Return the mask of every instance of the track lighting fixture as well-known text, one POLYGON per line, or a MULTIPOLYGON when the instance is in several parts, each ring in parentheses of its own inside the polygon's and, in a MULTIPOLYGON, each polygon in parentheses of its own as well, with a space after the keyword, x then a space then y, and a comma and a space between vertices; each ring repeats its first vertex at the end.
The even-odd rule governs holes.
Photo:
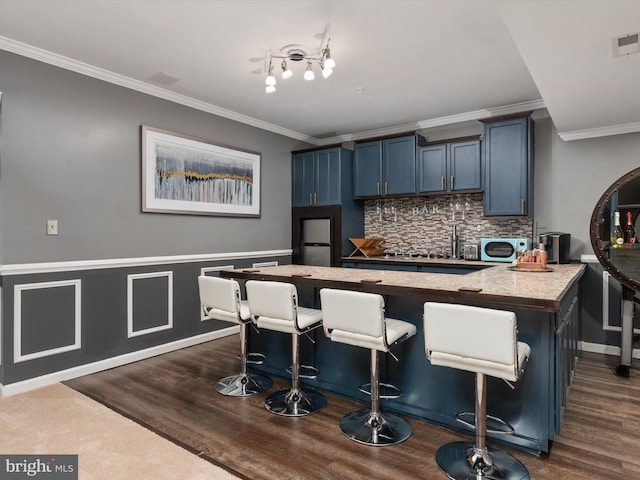
POLYGON ((329 45, 330 39, 328 39, 325 47, 319 49, 313 50, 297 44, 287 45, 278 50, 269 52, 265 58, 265 64, 268 59, 268 74, 265 80, 266 88, 266 93, 275 93, 276 78, 273 74, 273 59, 282 59, 281 65, 282 71, 282 79, 285 80, 293 77, 293 72, 290 68, 288 62, 296 62, 307 61, 307 66, 303 78, 308 81, 315 80, 315 74, 313 70, 313 62, 317 61, 321 69, 323 78, 327 78, 332 74, 336 64, 331 56, 329 45))

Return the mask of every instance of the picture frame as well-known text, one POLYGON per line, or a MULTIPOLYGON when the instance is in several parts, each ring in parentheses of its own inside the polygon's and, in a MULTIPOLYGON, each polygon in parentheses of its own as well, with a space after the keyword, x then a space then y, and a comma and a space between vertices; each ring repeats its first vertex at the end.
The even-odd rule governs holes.
POLYGON ((258 153, 213 143, 181 134, 143 125, 142 130, 142 212, 224 216, 261 217, 261 155, 258 153))

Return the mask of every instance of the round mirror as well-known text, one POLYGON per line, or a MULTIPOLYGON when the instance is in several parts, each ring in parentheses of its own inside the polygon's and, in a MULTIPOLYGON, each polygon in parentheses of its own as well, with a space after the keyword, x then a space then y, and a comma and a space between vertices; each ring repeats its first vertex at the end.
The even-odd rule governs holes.
POLYGON ((615 217, 619 218, 620 227, 623 233, 630 225, 640 239, 640 167, 623 176, 611 185, 602 196, 596 205, 591 218, 590 235, 592 246, 596 256, 603 267, 617 280, 622 284, 637 291, 640 290, 640 243, 624 234, 624 240, 617 243, 611 238, 615 227, 615 217))

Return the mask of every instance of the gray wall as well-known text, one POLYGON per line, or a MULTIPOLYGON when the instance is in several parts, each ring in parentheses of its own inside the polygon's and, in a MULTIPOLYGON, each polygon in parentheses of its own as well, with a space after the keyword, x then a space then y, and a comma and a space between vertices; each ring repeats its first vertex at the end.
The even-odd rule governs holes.
POLYGON ((578 260, 582 254, 593 254, 589 236, 590 219, 597 201, 607 188, 616 180, 629 171, 640 166, 640 133, 619 135, 582 140, 564 141, 559 137, 551 121, 547 120, 536 120, 535 193, 535 218, 539 228, 548 227, 544 230, 572 233, 571 258, 578 260))
POLYGON ((1 196, 1 263, 5 264, 267 250, 290 248, 290 204, 291 200, 290 151, 305 145, 298 141, 9 53, 0 51, 0 89, 2 93, 1 196), (143 124, 185 134, 212 142, 262 153, 262 216, 257 219, 147 213, 141 213, 140 128, 143 124), (45 236, 46 218, 58 218, 60 235, 45 236))

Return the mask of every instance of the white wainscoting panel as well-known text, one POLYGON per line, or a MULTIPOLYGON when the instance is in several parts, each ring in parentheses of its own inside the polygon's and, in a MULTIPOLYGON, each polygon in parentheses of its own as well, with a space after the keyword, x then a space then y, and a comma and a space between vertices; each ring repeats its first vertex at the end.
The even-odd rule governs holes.
POLYGON ((81 348, 81 280, 77 279, 69 280, 43 282, 15 285, 14 288, 14 363, 17 363, 79 349, 81 348), (26 354, 22 355, 22 292, 27 290, 48 289, 63 287, 74 286, 74 342, 71 344, 51 349, 26 354))
POLYGON ((173 328, 173 271, 164 271, 162 272, 156 272, 137 274, 129 274, 127 277, 127 322, 128 338, 144 335, 173 328), (162 277, 167 277, 167 306, 168 312, 166 324, 139 330, 134 330, 134 316, 133 312, 134 300, 134 290, 133 286, 135 281, 139 281, 151 278, 159 278, 162 277))

